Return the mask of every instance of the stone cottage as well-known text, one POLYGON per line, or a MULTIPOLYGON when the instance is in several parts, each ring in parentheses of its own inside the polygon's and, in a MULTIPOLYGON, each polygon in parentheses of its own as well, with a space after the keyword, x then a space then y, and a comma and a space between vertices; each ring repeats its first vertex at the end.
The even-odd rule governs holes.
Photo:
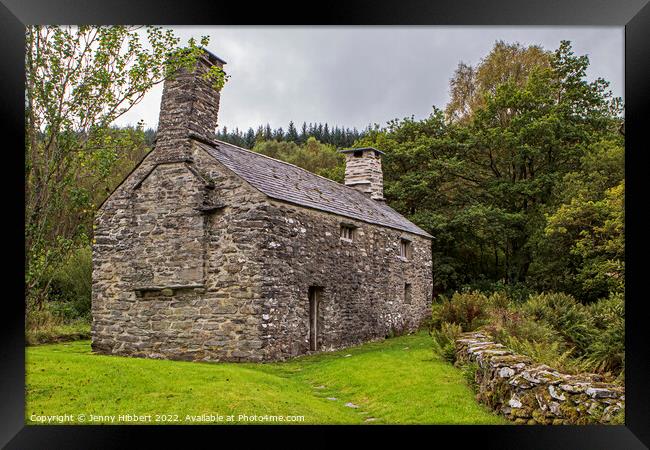
POLYGON ((432 294, 431 236, 386 205, 383 196, 381 151, 371 148, 344 150, 346 161, 345 186, 294 166, 214 139, 220 95, 201 75, 213 65, 223 66, 224 61, 206 51, 194 71, 182 71, 164 85, 155 147, 98 209, 93 249, 92 346, 94 352, 156 358, 220 361, 256 361, 277 360, 320 350, 329 350, 416 329, 429 314, 432 294))

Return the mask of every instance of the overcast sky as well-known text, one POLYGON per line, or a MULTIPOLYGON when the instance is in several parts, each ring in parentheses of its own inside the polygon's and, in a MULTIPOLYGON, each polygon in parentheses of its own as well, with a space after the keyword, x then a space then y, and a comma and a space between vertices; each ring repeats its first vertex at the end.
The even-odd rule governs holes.
MULTIPOLYGON (((268 123, 273 127, 285 127, 292 119, 298 128, 303 121, 362 128, 374 122, 384 126, 388 120, 414 115, 422 119, 431 112, 433 104, 443 109, 449 98, 449 80, 460 61, 474 65, 487 55, 497 40, 541 45, 547 49, 556 49, 562 39, 571 40, 576 54, 586 54, 590 57, 589 78, 602 77, 611 82, 610 86, 616 96, 624 96, 624 28, 618 27, 443 27, 436 26, 386 27, 250 27, 230 26, 208 27, 187 26, 173 28, 185 43, 188 37, 211 36, 208 49, 226 61, 225 69, 231 77, 222 91, 218 126, 245 129, 268 123)), ((147 127, 157 127, 162 86, 159 85, 128 113, 116 122, 121 125, 133 124, 142 119, 147 127)))

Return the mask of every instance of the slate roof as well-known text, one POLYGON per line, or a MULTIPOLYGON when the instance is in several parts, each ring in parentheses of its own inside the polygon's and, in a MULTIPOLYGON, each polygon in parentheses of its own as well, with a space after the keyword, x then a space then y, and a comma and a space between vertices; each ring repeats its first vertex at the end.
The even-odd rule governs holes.
POLYGON ((355 189, 317 175, 288 163, 220 141, 215 141, 210 145, 199 143, 207 152, 258 190, 272 198, 370 223, 384 226, 431 238, 432 236, 402 216, 383 202, 374 200, 355 189))

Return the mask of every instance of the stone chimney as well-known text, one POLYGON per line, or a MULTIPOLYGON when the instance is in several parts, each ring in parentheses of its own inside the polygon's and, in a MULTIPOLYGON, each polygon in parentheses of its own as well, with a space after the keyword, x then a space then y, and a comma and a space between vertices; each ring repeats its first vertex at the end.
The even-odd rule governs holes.
POLYGON ((345 180, 345 185, 356 189, 375 200, 383 201, 383 176, 381 162, 381 157, 384 153, 371 147, 341 150, 340 152, 344 154, 346 159, 345 180))
POLYGON ((177 157, 187 146, 189 137, 193 137, 207 140, 214 140, 219 108, 220 92, 212 86, 211 81, 204 79, 203 75, 213 66, 223 67, 226 62, 204 49, 204 54, 198 60, 194 70, 180 69, 174 77, 164 81, 156 143, 156 148, 167 154, 175 153, 177 157))

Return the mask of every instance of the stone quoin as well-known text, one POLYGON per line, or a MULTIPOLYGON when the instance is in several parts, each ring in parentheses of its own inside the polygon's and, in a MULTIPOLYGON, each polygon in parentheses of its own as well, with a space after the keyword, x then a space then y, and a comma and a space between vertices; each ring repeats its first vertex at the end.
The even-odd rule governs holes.
POLYGON ((260 361, 279 360, 315 351, 335 349, 414 330, 429 316, 432 293, 431 236, 386 205, 383 198, 381 151, 369 148, 345 150, 347 165, 345 186, 297 167, 214 139, 220 94, 203 75, 213 65, 224 66, 224 61, 206 51, 194 70, 183 70, 165 82, 156 142, 154 148, 99 208, 95 221, 93 253, 92 326, 92 349, 99 353, 173 359, 219 361, 260 361))

